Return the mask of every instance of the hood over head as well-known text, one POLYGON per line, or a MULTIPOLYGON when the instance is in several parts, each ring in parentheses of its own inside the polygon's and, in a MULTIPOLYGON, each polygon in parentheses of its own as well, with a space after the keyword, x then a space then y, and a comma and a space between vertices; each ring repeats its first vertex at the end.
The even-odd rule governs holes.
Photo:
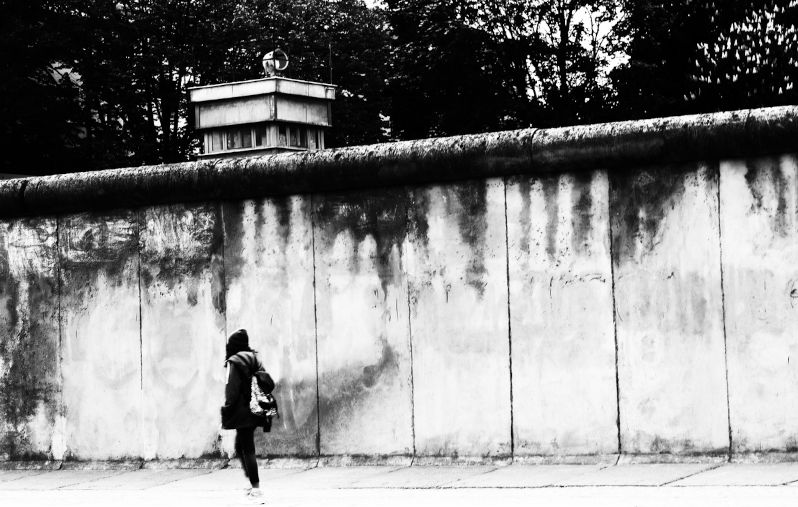
POLYGON ((226 350, 226 358, 228 361, 231 357, 239 352, 253 350, 249 347, 248 340, 249 340, 247 331, 244 329, 239 329, 230 335, 227 341, 226 350))

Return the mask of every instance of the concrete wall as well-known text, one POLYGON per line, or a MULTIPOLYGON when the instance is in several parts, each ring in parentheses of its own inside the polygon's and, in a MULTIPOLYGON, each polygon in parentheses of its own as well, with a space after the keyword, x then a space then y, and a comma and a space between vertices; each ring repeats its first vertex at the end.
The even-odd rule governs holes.
POLYGON ((718 220, 717 165, 700 163, 683 166, 669 166, 613 176, 611 197, 618 361, 621 450, 632 453, 724 453, 729 446, 724 351, 723 317, 718 220))
POLYGON ((721 211, 721 227, 728 363, 729 402, 733 450, 737 452, 798 451, 798 286, 798 170, 795 156, 775 156, 765 158, 722 162, 720 195, 721 211))
MULTIPOLYGON (((507 459, 542 461, 599 461, 621 453, 652 461, 798 450, 798 383, 796 317, 798 298, 798 157, 786 151, 774 156, 696 160, 621 168, 572 169, 400 186, 145 206, 0 220, 0 459, 92 460, 224 457, 233 454, 232 432, 220 430, 219 411, 223 396, 225 336, 244 327, 276 381, 282 415, 271 434, 257 433, 257 448, 262 457, 392 460, 507 459)), ((437 164, 455 163, 440 154, 437 164)))
POLYGON ((565 174, 534 178, 514 178, 507 183, 507 219, 509 251, 510 319, 512 332, 513 408, 516 456, 613 454, 618 450, 612 279, 608 228, 609 206, 609 185, 606 171, 597 171, 590 173, 565 174))
POLYGON ((66 424, 62 400, 62 381, 59 321, 59 257, 57 249, 57 222, 55 218, 46 217, 5 221, 0 224, 0 282, 2 302, 0 306, 0 432, 0 456, 6 459, 39 459, 51 457, 63 458, 66 448, 66 424))
POLYGON ((506 255, 503 182, 499 179, 417 189, 414 193, 415 208, 411 213, 414 233, 408 244, 411 330, 413 339, 413 365, 416 453, 421 456, 479 456, 502 457, 511 455, 509 344, 508 337, 506 255))

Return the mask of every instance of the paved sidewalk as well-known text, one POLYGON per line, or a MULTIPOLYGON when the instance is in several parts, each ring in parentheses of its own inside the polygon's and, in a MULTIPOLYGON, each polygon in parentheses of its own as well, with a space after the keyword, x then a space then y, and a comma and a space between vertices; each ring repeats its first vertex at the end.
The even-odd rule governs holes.
MULTIPOLYGON (((431 466, 398 467, 390 466, 325 467, 306 469, 261 469, 261 478, 267 505, 282 506, 322 505, 329 506, 433 506, 578 505, 592 506, 651 505, 740 505, 798 505, 798 463, 792 464, 689 464, 599 465, 431 466)), ((240 469, 209 470, 205 469, 119 470, 0 471, 0 505, 109 505, 116 507, 131 505, 225 506, 250 505, 245 496, 247 483, 240 469)))

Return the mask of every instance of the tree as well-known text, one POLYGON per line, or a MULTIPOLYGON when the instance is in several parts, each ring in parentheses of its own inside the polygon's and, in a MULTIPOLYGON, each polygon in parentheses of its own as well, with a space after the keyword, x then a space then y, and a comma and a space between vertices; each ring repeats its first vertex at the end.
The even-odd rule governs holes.
POLYGON ((716 6, 714 1, 700 0, 625 0, 623 4, 624 17, 618 26, 618 36, 624 40, 628 61, 613 71, 611 77, 615 90, 615 110, 613 119, 630 119, 693 113, 703 111, 703 106, 687 99, 694 88, 692 77, 695 67, 695 57, 700 45, 715 38, 720 26, 739 16, 750 2, 739 0, 725 0, 720 8, 716 6))
POLYGON ((326 140, 329 146, 336 146, 373 143, 385 140, 381 118, 387 111, 385 92, 389 58, 389 37, 386 29, 384 12, 378 8, 368 8, 362 0, 310 0, 303 2, 288 0, 246 0, 239 2, 231 2, 232 8, 229 24, 223 31, 224 35, 216 44, 220 57, 214 59, 195 75, 193 84, 203 84, 262 77, 261 56, 271 48, 280 47, 289 54, 290 63, 285 76, 322 82, 332 81, 338 86, 336 100, 332 105, 334 126, 326 140))
POLYGON ((79 100, 77 79, 67 64, 73 54, 73 48, 63 42, 71 38, 72 16, 60 7, 60 3, 51 1, 31 2, 24 0, 9 0, 0 3, 0 70, 3 76, 0 85, 0 147, 3 155, 0 161, 0 172, 15 174, 42 174, 75 168, 81 156, 80 142, 83 134, 81 127, 81 106, 79 100))
POLYGON ((736 19, 723 20, 722 15, 728 12, 716 6, 710 14, 710 23, 719 25, 719 31, 713 38, 698 44, 694 59, 695 65, 691 74, 692 86, 685 99, 703 110, 712 111, 789 104, 794 104, 798 98, 795 87, 798 76, 798 31, 795 24, 798 19, 798 3, 793 0, 768 0, 747 5, 737 11, 736 19))
POLYGON ((506 65, 506 49, 485 31, 469 24, 469 6, 466 2, 418 0, 388 0, 388 16, 394 37, 393 66, 389 86, 391 102, 391 121, 394 137, 403 139, 480 132, 520 126, 518 112, 522 113, 528 103, 525 97, 520 102, 516 93, 518 87, 511 68, 506 65))
POLYGON ((535 125, 549 126, 593 121, 602 115, 609 92, 607 70, 617 50, 613 27, 619 18, 619 3, 615 0, 490 0, 486 2, 474 2, 475 24, 487 30, 505 46, 512 49, 511 67, 524 68, 526 90, 532 101, 538 103, 535 125))
POLYGON ((331 145, 370 143, 385 139, 381 117, 387 109, 384 90, 389 51, 383 11, 366 7, 362 0, 309 0, 301 3, 285 0, 73 0, 34 2, 11 0, 2 4, 3 69, 9 77, 0 85, 9 99, 0 105, 5 120, 3 142, 8 144, 4 165, 10 173, 20 163, 44 173, 181 161, 196 153, 198 145, 190 126, 186 89, 190 86, 261 77, 261 55, 273 47, 282 46, 292 57, 288 76, 319 81, 329 80, 331 59, 340 93, 333 107, 335 127, 327 142, 331 145))

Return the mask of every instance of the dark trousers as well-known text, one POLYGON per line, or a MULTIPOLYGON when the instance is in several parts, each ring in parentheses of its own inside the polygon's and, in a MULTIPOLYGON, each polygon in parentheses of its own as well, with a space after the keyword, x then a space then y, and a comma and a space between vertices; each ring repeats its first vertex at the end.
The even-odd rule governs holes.
POLYGON ((254 435, 255 427, 251 428, 242 428, 236 429, 235 446, 235 450, 238 457, 241 462, 244 472, 253 487, 259 486, 259 476, 255 454, 254 435))

